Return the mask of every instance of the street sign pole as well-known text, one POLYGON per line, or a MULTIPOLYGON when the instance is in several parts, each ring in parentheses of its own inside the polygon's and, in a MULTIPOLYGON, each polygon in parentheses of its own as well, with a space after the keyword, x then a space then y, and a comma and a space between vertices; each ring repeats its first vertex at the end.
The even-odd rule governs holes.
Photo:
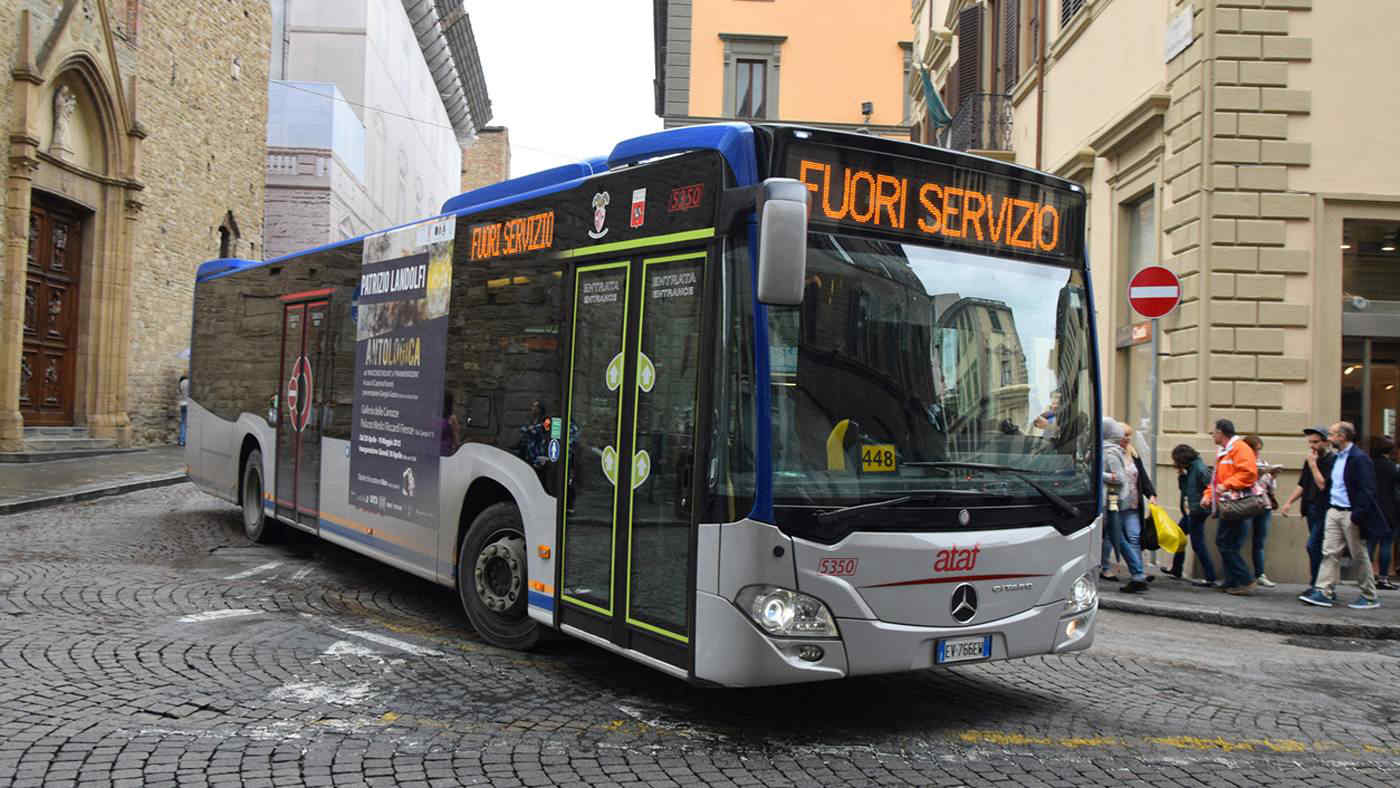
POLYGON ((1150 410, 1151 427, 1148 441, 1150 456, 1144 466, 1149 469, 1149 473, 1155 489, 1157 487, 1156 468, 1158 461, 1158 443, 1160 403, 1160 378, 1159 374, 1160 352, 1160 336, 1159 319, 1154 318, 1151 322, 1151 354, 1152 358, 1150 383, 1152 392, 1150 410))
POLYGON ((1151 391, 1148 438, 1147 442, 1151 456, 1144 464, 1155 484, 1156 474, 1160 403, 1160 351, 1161 343, 1159 319, 1174 310, 1180 301, 1181 292, 1180 281, 1173 272, 1163 266, 1148 266, 1137 272, 1129 282, 1128 293, 1130 305, 1139 314, 1151 320, 1150 352, 1152 357, 1149 381, 1151 391))

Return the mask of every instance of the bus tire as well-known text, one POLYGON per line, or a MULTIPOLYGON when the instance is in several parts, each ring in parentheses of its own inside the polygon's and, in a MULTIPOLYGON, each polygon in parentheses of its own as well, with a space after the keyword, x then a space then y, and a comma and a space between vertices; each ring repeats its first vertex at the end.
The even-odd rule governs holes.
POLYGON ((527 614, 528 582, 523 523, 519 510, 511 503, 502 502, 486 507, 470 524, 458 556, 457 581, 460 601, 469 620, 480 635, 492 645, 517 650, 529 650, 538 643, 541 627, 527 614))
POLYGON ((264 491, 263 468, 260 450, 254 449, 248 456, 242 469, 241 502, 242 519, 245 536, 252 542, 263 544, 273 541, 278 531, 276 521, 265 514, 263 503, 264 491))

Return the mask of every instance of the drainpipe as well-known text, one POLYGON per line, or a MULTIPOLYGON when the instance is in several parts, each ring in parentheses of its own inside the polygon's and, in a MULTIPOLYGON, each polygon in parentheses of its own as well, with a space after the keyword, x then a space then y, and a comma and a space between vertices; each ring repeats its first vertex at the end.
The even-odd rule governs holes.
POLYGON ((1046 0, 1039 0, 1037 26, 1037 64, 1036 135, 1035 168, 1042 169, 1042 151, 1044 96, 1044 68, 1046 37, 1045 33, 1046 11, 1046 0))

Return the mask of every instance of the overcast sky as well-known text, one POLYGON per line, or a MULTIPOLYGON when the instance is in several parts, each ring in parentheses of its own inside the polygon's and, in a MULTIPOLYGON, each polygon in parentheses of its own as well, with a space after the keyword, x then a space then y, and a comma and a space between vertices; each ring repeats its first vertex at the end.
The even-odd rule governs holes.
POLYGON ((490 125, 507 126, 510 135, 512 177, 597 155, 606 155, 617 141, 662 128, 660 119, 655 115, 652 82, 654 74, 652 11, 651 0, 595 0, 564 2, 557 0, 467 0, 466 5, 481 58, 493 111, 490 125))

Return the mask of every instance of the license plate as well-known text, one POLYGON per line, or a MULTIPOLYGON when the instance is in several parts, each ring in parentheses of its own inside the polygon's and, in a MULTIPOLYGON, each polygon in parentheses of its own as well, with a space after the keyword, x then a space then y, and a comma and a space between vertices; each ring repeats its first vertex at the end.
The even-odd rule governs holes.
POLYGON ((936 664, 942 664, 990 658, 991 648, 991 635, 979 637, 941 640, 936 643, 936 664))

